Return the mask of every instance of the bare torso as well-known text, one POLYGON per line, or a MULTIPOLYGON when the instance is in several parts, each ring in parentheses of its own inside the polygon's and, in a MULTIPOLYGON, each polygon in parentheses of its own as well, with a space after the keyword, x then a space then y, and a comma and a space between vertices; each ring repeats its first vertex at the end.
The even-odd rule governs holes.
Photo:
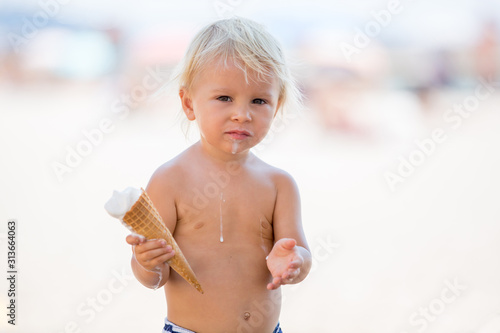
POLYGON ((173 197, 177 214, 177 221, 174 227, 174 236, 194 271, 205 292, 203 296, 172 270, 165 287, 168 309, 168 319, 176 324, 201 333, 244 332, 272 332, 278 321, 281 304, 281 290, 269 290, 265 287, 272 279, 266 264, 266 258, 273 246, 273 215, 277 192, 273 178, 277 169, 266 164, 250 153, 244 162, 225 162, 209 160, 195 145, 164 166, 165 176, 175 182, 173 197))

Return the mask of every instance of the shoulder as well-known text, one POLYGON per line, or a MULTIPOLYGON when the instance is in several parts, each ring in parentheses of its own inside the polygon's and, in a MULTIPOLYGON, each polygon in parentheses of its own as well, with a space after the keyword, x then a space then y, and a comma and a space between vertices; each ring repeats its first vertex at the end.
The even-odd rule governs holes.
POLYGON ((272 181, 276 188, 278 190, 286 188, 288 189, 292 188, 296 189, 297 185, 295 180, 291 174, 284 170, 271 165, 266 163, 258 158, 257 165, 260 174, 265 176, 272 181))
POLYGON ((172 160, 171 160, 159 166, 154 172, 151 177, 151 180, 155 182, 164 182, 168 180, 175 180, 182 173, 182 169, 179 164, 180 163, 176 163, 172 160))
POLYGON ((185 165, 185 156, 186 150, 172 159, 161 165, 156 169, 152 175, 149 183, 148 188, 152 190, 157 190, 161 188, 166 189, 171 189, 176 188, 185 177, 187 172, 185 165))
POLYGON ((299 190, 296 182, 292 175, 286 171, 278 168, 275 168, 274 172, 272 177, 276 187, 278 194, 285 192, 292 195, 298 195, 299 190))
POLYGON ((295 180, 291 174, 284 170, 276 167, 272 167, 271 176, 273 180, 273 181, 278 189, 286 187, 296 187, 296 183, 295 180))

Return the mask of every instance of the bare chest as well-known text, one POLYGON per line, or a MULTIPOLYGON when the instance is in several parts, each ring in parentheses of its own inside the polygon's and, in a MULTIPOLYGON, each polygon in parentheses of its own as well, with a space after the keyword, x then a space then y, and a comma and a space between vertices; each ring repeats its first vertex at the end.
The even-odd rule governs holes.
POLYGON ((274 207, 276 199, 276 190, 273 183, 258 174, 249 174, 234 176, 222 173, 209 172, 205 174, 199 174, 184 181, 183 191, 179 192, 176 203, 177 215, 176 236, 182 237, 199 238, 208 243, 215 242, 231 242, 273 240, 272 222, 274 207))

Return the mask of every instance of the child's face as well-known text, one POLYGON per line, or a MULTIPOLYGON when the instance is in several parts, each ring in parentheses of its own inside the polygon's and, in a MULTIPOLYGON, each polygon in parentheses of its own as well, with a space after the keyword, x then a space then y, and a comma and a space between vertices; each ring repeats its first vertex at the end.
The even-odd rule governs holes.
POLYGON ((275 77, 268 77, 266 82, 260 81, 254 72, 248 71, 248 83, 243 71, 230 62, 227 66, 211 65, 199 74, 190 91, 181 89, 180 94, 184 111, 190 120, 197 120, 200 131, 202 144, 207 148, 234 154, 246 151, 260 142, 268 132, 279 105, 279 84, 275 77))

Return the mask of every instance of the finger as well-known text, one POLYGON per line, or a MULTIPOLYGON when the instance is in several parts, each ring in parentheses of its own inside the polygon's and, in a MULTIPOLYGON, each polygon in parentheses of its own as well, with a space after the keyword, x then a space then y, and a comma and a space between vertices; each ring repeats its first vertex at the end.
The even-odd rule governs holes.
POLYGON ((126 237, 127 242, 130 244, 130 242, 131 242, 135 243, 130 245, 133 245, 138 244, 146 242, 146 238, 143 236, 138 234, 132 233, 126 237))
POLYGON ((151 260, 149 263, 152 266, 157 266, 166 262, 174 257, 175 253, 175 251, 171 251, 167 253, 159 256, 151 260))
POLYGON ((295 239, 289 238, 285 238, 280 241, 282 241, 281 246, 284 249, 289 251, 293 249, 296 245, 297 244, 295 239))
POLYGON ((290 274, 285 277, 282 278, 282 283, 283 285, 287 284, 291 284, 295 280, 298 275, 298 274, 293 273, 295 274, 290 274))
POLYGON ((143 252, 138 253, 136 249, 136 257, 139 256, 141 260, 146 261, 150 261, 160 256, 173 251, 171 246, 168 246, 164 248, 163 247, 159 248, 157 248, 143 252))
POLYGON ((130 245, 136 245, 140 244, 140 238, 134 235, 128 235, 126 238, 126 242, 130 245))
POLYGON ((267 289, 270 290, 274 290, 278 288, 274 285, 275 284, 270 283, 267 285, 267 289))
POLYGON ((288 269, 295 269, 300 268, 303 263, 303 260, 301 259, 295 259, 288 264, 288 269))
POLYGON ((271 283, 270 284, 272 285, 272 289, 270 290, 273 290, 279 288, 282 283, 282 278, 280 277, 274 277, 271 283))
POLYGON ((294 273, 294 270, 289 270, 285 272, 284 272, 282 276, 283 281, 284 280, 288 279, 292 277, 294 273))
POLYGON ((300 273, 300 269, 297 269, 293 270, 289 270, 283 274, 282 279, 288 281, 286 282, 290 282, 297 277, 300 273))
POLYGON ((273 285, 278 286, 281 284, 282 278, 280 277, 274 277, 272 283, 273 285))
POLYGON ((148 241, 142 244, 137 245, 135 248, 135 253, 142 253, 155 249, 168 247, 165 240, 148 240, 148 241))
POLYGON ((280 286, 280 284, 269 283, 267 286, 267 289, 270 290, 275 290, 279 288, 280 286))
POLYGON ((148 250, 143 250, 145 249, 139 246, 135 246, 134 253, 137 259, 141 260, 142 261, 148 261, 166 253, 173 251, 172 247, 170 246, 155 248, 148 250))

